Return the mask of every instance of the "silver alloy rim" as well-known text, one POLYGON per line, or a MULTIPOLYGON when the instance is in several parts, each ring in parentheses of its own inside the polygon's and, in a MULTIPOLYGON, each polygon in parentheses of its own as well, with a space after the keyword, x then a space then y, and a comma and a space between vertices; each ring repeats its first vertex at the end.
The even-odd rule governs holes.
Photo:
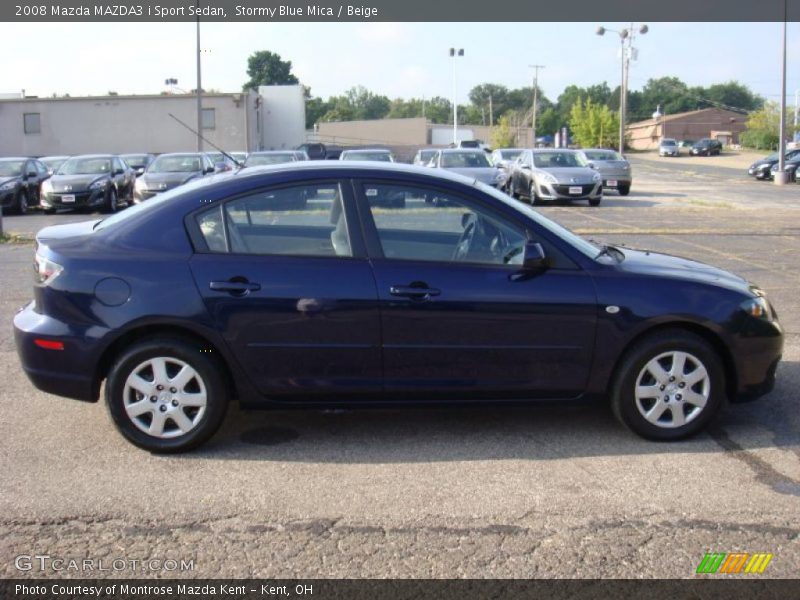
POLYGON ((703 363, 694 355, 681 351, 672 351, 663 353, 651 359, 641 370, 636 380, 635 397, 637 409, 648 422, 661 428, 676 428, 690 423, 702 413, 708 401, 711 389, 710 377, 703 363))
POLYGON ((185 435, 194 429, 202 419, 207 405, 207 396, 206 387, 202 378, 194 368, 182 360, 172 357, 156 357, 143 362, 133 369, 126 380, 123 392, 123 401, 125 410, 132 423, 140 430, 155 438, 166 439, 175 438, 185 435))

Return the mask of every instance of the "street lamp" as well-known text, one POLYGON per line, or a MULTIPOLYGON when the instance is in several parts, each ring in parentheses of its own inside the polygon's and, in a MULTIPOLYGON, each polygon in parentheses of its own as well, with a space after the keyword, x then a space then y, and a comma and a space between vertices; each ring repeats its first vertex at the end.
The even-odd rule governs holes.
POLYGON ((785 170, 786 136, 786 81, 787 59, 786 49, 787 37, 788 0, 784 0, 784 15, 783 26, 782 49, 782 68, 781 91, 779 138, 779 146, 778 150, 779 154, 778 167, 773 179, 775 185, 784 185, 788 183, 788 174, 785 170))
POLYGON ((457 137, 457 106, 456 63, 457 57, 464 57, 464 48, 457 49, 452 47, 449 50, 449 55, 452 59, 453 65, 453 144, 457 145, 458 141, 457 137))
MULTIPOLYGON (((616 30, 607 28, 600 26, 596 28, 596 34, 602 36, 607 32, 618 33, 620 40, 621 74, 620 97, 620 117, 619 150, 620 154, 624 153, 627 90, 627 78, 630 60, 634 55, 635 50, 632 45, 637 30, 632 23, 629 29, 616 30)), ((638 33, 643 35, 649 31, 649 27, 645 24, 638 26, 638 33)))

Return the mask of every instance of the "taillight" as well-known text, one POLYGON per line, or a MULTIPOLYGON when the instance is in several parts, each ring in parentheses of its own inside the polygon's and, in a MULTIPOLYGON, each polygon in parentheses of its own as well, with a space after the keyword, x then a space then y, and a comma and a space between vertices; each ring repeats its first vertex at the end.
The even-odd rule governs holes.
POLYGON ((36 283, 44 285, 47 285, 53 281, 63 270, 62 266, 36 253, 34 264, 34 275, 36 283))

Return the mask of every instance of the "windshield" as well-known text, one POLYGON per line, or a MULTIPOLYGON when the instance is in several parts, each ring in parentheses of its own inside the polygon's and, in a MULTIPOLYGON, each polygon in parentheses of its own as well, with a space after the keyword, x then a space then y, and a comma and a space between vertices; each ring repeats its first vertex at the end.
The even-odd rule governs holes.
POLYGON ((7 177, 13 176, 17 176, 21 175, 24 161, 0 161, 0 176, 7 177))
POLYGON ((49 159, 39 159, 44 165, 50 169, 56 170, 68 159, 64 158, 51 158, 49 159))
POLYGON ((442 168, 481 168, 492 167, 485 152, 449 152, 447 153, 442 153, 440 164, 442 168))
POLYGON ((245 162, 245 166, 253 166, 279 164, 289 162, 294 162, 296 159, 295 154, 287 152, 288 153, 270 154, 253 154, 249 155, 245 162))
POLYGON ((74 158, 66 161, 62 164, 57 173, 59 175, 73 175, 92 174, 111 173, 111 162, 110 158, 74 158))
POLYGON ((198 155, 186 154, 188 155, 182 155, 162 156, 156 159, 148 168, 148 173, 180 173, 197 172, 202 171, 201 160, 198 155))
POLYGON ((541 152, 533 154, 535 168, 568 168, 585 167, 586 163, 580 155, 574 152, 565 152, 541 152))
POLYGON ((359 160, 372 161, 393 162, 390 153, 386 152, 348 152, 344 155, 343 160, 359 160))
POLYGON ((624 160, 622 156, 618 153, 614 151, 599 150, 597 151, 584 151, 585 156, 588 160, 597 161, 619 161, 624 160))
POLYGON ((137 155, 123 155, 122 157, 126 162, 126 163, 132 167, 141 167, 146 165, 147 161, 147 155, 141 154, 137 155))
POLYGON ((515 159, 522 154, 523 150, 500 150, 500 154, 503 160, 507 160, 511 161, 515 159))
POLYGON ((542 215, 529 205, 514 200, 509 196, 493 187, 476 181, 473 185, 485 193, 490 195, 516 210, 522 212, 544 228, 569 244, 588 257, 594 260, 597 257, 600 247, 588 241, 574 233, 565 227, 547 218, 542 215))
POLYGON ((661 143, 662 146, 673 146, 677 145, 677 144, 676 140, 672 139, 663 139, 661 143))

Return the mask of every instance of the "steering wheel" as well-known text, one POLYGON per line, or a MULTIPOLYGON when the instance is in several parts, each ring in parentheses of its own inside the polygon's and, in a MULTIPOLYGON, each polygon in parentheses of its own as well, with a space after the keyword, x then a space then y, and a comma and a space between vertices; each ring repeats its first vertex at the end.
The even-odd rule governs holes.
POLYGON ((459 261, 464 260, 468 257, 471 245, 474 238, 477 227, 477 219, 474 214, 469 216, 469 219, 466 224, 454 251, 452 258, 453 261, 459 261))

